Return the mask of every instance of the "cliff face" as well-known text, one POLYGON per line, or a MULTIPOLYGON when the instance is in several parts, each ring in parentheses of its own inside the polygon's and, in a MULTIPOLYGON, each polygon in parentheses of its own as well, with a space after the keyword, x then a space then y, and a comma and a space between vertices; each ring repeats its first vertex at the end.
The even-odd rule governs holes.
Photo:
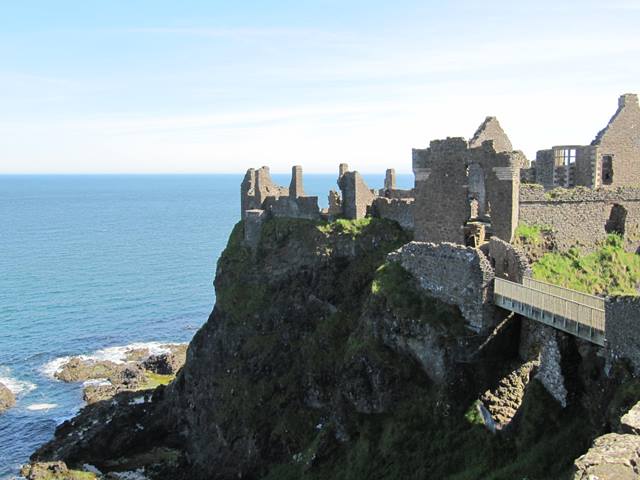
POLYGON ((60 426, 55 440, 37 452, 35 459, 60 459, 75 464, 91 463, 104 470, 146 467, 147 473, 162 478, 374 479, 437 478, 465 479, 560 478, 570 472, 573 459, 586 451, 594 435, 611 428, 611 422, 637 397, 634 383, 620 394, 617 386, 626 375, 623 368, 606 380, 592 351, 565 336, 552 349, 520 326, 520 319, 506 319, 488 340, 468 330, 459 309, 425 295, 415 278, 396 263, 385 262, 388 253, 411 239, 396 223, 377 220, 323 224, 305 220, 273 219, 264 224, 262 238, 255 252, 242 245, 242 224, 237 225, 218 264, 215 284, 218 301, 209 319, 190 343, 184 368, 173 383, 141 400, 129 394, 87 407, 79 417, 60 426), (479 398, 500 415, 502 432, 494 434, 485 428, 479 398), (540 362, 540 354, 553 357, 557 372, 551 376, 540 362), (562 378, 563 388, 551 388, 549 378, 562 378), (527 353, 517 351, 526 343, 527 353))

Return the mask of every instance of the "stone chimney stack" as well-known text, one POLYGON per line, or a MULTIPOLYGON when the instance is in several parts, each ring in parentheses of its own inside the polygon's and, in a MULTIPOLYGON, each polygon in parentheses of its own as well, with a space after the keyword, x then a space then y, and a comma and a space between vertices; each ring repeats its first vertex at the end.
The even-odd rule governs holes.
POLYGON ((341 178, 344 174, 348 172, 349 169, 348 164, 344 163, 341 163, 339 166, 339 178, 341 178))
POLYGON ((290 185, 289 190, 289 196, 293 198, 303 197, 305 195, 303 186, 302 167, 300 166, 292 166, 292 176, 290 185))
POLYGON ((395 190, 396 188, 396 174, 395 169, 387 169, 386 171, 384 185, 384 189, 387 190, 395 190))

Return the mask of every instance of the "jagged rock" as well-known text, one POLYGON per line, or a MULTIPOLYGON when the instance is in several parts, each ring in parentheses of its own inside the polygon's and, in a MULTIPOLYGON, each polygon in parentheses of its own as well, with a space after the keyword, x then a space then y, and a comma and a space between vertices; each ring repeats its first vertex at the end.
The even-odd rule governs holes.
POLYGON ((640 476, 640 436, 635 435, 610 433, 597 438, 587 453, 575 461, 575 472, 573 480, 637 480, 640 476))
POLYGON ((532 372, 537 365, 536 361, 529 361, 518 366, 507 375, 500 380, 497 387, 493 391, 488 390, 482 395, 481 400, 482 404, 490 414, 495 423, 495 429, 500 430, 509 424, 516 414, 522 403, 526 388, 529 383, 532 372))
POLYGON ((143 361, 150 357, 151 355, 149 348, 142 347, 144 348, 130 348, 125 352, 124 356, 127 361, 134 362, 138 362, 143 361))
POLYGON ((121 364, 106 360, 100 361, 84 359, 77 357, 73 357, 66 363, 62 367, 59 371, 55 373, 55 377, 60 380, 66 382, 78 382, 99 379, 106 379, 113 376, 117 376, 119 370, 123 368, 121 364))
POLYGON ((626 414, 621 417, 620 423, 620 427, 621 433, 640 434, 640 402, 634 405, 626 414))
POLYGON ((152 372, 163 375, 169 375, 176 374, 186 361, 186 356, 187 344, 182 344, 178 345, 169 345, 170 352, 150 356, 145 360, 143 362, 143 367, 152 372))
POLYGON ((12 391, 7 388, 4 384, 0 383, 0 414, 4 413, 5 411, 14 406, 16 401, 15 396, 12 391))
POLYGON ((33 463, 22 467, 20 474, 28 480, 87 480, 96 478, 95 475, 85 472, 79 472, 70 470, 64 462, 60 461, 53 462, 49 462, 33 463))

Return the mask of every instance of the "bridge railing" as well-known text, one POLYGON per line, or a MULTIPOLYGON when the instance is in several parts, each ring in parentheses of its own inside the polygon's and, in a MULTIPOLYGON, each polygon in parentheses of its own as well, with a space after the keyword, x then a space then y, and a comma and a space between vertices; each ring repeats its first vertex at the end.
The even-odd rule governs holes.
POLYGON ((516 283, 496 277, 494 285, 494 294, 497 305, 516 311, 532 318, 587 339, 600 343, 604 340, 605 322, 605 299, 531 279, 525 279, 523 284, 516 283))
POLYGON ((527 277, 523 277, 523 285, 540 291, 573 301, 577 303, 590 306, 597 309, 604 309, 604 298, 581 292, 527 277))

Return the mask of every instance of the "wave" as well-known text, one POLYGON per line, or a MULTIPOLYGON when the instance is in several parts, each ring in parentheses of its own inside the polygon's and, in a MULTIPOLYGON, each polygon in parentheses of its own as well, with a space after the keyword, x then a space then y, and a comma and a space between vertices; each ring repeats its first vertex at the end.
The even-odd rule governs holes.
POLYGON ((35 403, 37 404, 32 404, 27 406, 26 409, 30 411, 39 411, 50 410, 54 408, 58 407, 58 405, 53 403, 35 403))
POLYGON ((4 384, 14 395, 22 395, 30 392, 36 389, 38 387, 33 383, 26 381, 19 380, 11 376, 11 371, 7 368, 2 367, 0 370, 0 383, 4 384))
MULTIPOLYGON (((135 350, 145 349, 149 351, 149 355, 158 355, 170 352, 170 346, 182 345, 181 343, 169 342, 136 342, 127 345, 108 347, 98 350, 91 354, 83 354, 73 356, 84 360, 107 361, 111 361, 115 363, 125 363, 127 360, 127 355, 135 350)), ((55 378, 55 374, 60 371, 64 366, 72 357, 70 356, 59 357, 45 364, 41 370, 45 375, 51 378, 55 378)))

